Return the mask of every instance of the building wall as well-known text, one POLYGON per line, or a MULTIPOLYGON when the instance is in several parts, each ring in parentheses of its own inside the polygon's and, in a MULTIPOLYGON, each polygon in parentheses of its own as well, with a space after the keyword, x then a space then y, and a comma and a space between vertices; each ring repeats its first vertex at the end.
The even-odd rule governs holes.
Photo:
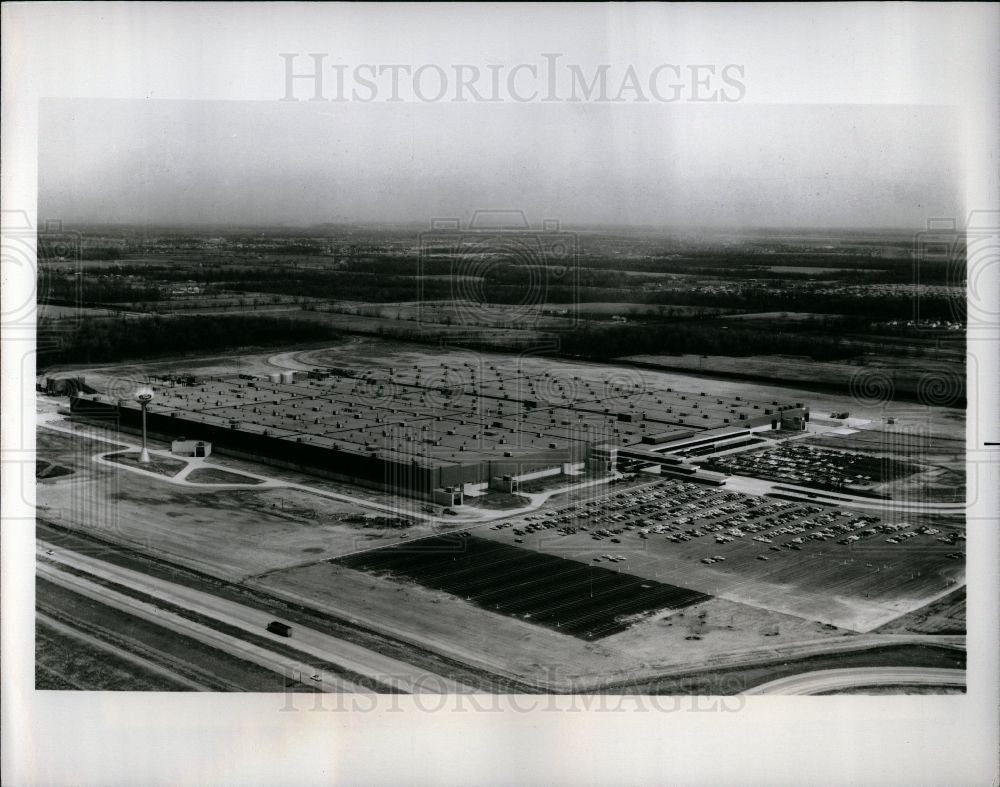
MULTIPOLYGON (((168 441, 180 436, 198 435, 196 439, 212 443, 215 452, 367 486, 383 488, 403 494, 433 499, 435 489, 443 487, 461 487, 467 483, 488 482, 493 475, 517 475, 542 469, 559 468, 567 458, 567 451, 541 451, 515 459, 469 461, 462 464, 424 465, 291 441, 212 424, 205 424, 157 412, 147 412, 147 428, 150 436, 168 441)), ((116 418, 120 429, 137 432, 141 426, 141 413, 138 409, 75 397, 71 402, 72 413, 107 419, 116 418)))

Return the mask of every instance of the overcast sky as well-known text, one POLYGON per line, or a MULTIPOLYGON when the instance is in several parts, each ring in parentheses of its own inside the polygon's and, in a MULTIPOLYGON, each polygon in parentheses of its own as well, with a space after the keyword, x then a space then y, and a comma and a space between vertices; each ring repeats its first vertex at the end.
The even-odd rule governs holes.
POLYGON ((467 218, 475 210, 520 209, 533 223, 553 217, 567 225, 622 224, 674 227, 923 227, 928 218, 961 215, 956 120, 947 107, 890 105, 645 104, 315 103, 75 99, 44 101, 39 116, 39 218, 71 222, 295 224, 326 222, 424 222, 443 217, 467 218))

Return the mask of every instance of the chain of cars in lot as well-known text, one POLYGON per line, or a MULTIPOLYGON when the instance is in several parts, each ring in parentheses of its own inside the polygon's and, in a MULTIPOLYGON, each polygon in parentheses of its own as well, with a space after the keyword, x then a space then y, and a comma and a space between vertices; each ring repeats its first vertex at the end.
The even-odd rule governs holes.
MULTIPOLYGON (((952 545, 965 540, 965 534, 951 532, 941 536, 939 527, 882 522, 878 516, 804 503, 786 501, 703 487, 695 483, 671 479, 524 517, 521 523, 503 522, 493 525, 492 530, 512 529, 515 543, 523 543, 524 537, 545 530, 552 530, 564 536, 587 532, 593 540, 621 544, 623 537, 632 536, 643 539, 661 535, 674 544, 709 537, 717 544, 726 544, 738 539, 751 539, 771 551, 798 550, 811 541, 831 541, 844 547, 885 534, 884 542, 897 545, 919 536, 936 536, 937 541, 952 545)), ((593 561, 619 562, 627 560, 624 555, 604 554, 593 561)), ((706 564, 724 562, 725 556, 707 555, 700 561, 706 564)), ((964 557, 961 551, 946 555, 954 560, 964 557)), ((766 561, 771 557, 763 552, 756 559, 766 561)))
POLYGON ((705 467, 714 471, 785 482, 805 483, 816 487, 837 489, 847 486, 868 486, 910 474, 919 468, 895 460, 853 452, 829 450, 807 445, 786 444, 772 448, 711 458, 705 463, 705 467))

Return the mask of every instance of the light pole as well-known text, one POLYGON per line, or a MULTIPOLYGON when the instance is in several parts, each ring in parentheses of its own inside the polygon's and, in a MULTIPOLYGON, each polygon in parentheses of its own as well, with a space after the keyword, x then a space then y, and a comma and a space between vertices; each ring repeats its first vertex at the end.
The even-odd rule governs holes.
POLYGON ((148 464, 150 459, 147 447, 146 414, 147 407, 153 396, 153 391, 149 388, 142 388, 136 392, 135 397, 141 406, 142 416, 142 442, 139 463, 148 464))

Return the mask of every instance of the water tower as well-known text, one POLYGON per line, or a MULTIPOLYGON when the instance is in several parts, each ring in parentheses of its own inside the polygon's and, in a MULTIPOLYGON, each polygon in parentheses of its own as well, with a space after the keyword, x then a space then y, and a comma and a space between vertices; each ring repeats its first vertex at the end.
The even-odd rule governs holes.
POLYGON ((146 410, 149 403, 153 398, 154 394, 152 390, 146 386, 136 391, 135 398, 140 405, 142 413, 142 441, 139 462, 147 465, 150 461, 150 459, 147 447, 146 410))

